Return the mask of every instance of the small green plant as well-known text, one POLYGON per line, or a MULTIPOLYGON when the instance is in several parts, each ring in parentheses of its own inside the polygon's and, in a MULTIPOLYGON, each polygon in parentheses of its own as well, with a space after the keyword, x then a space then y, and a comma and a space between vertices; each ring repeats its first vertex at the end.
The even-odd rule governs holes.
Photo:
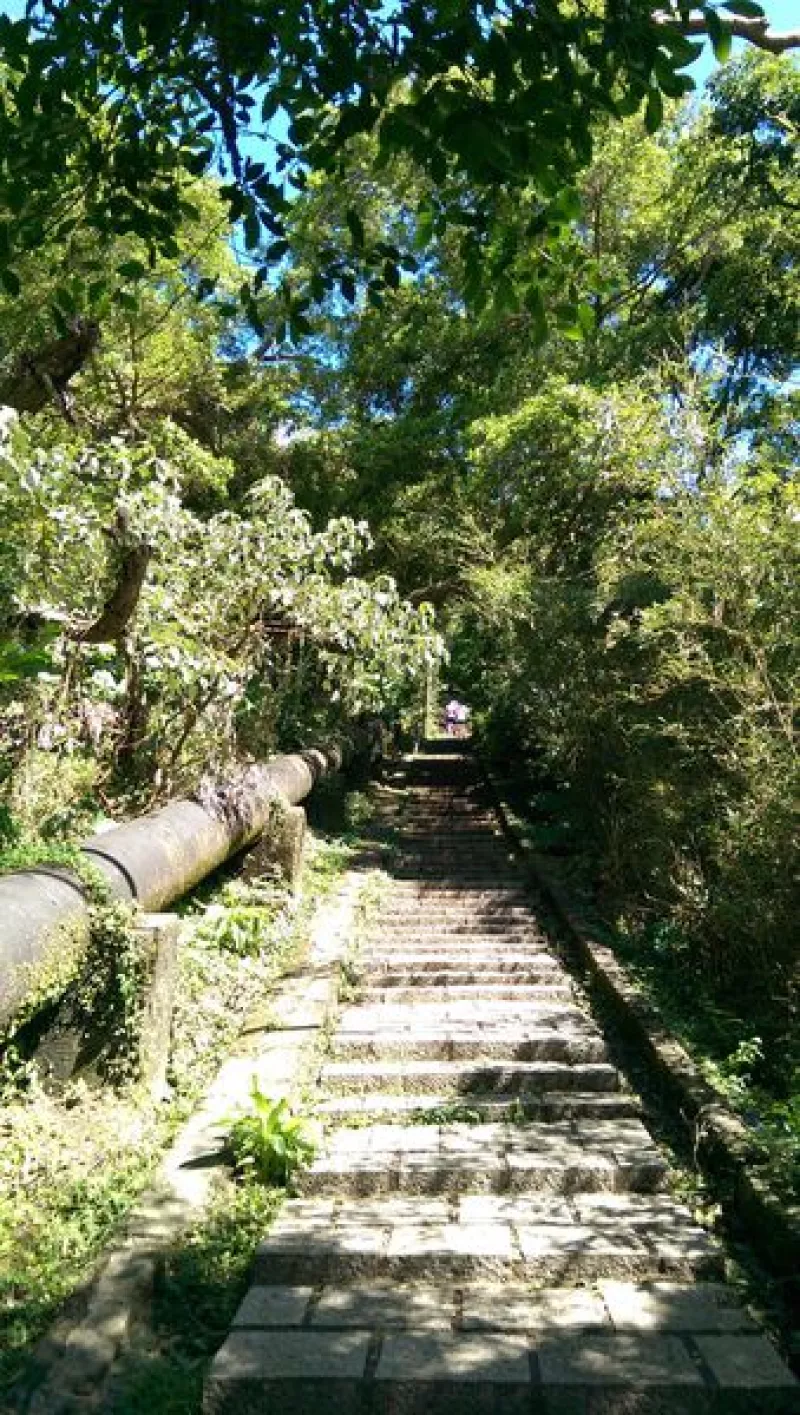
POLYGON ((453 1101, 430 1107, 423 1107, 413 1111, 413 1123, 418 1125, 479 1124, 483 1117, 480 1109, 458 1101, 453 1101))
POLYGON ((319 1128, 306 1117, 293 1112, 286 1098, 273 1099, 263 1093, 255 1076, 251 1084, 251 1109, 247 1112, 231 1119, 228 1141, 237 1172, 271 1186, 286 1186, 295 1170, 313 1157, 319 1142, 319 1128))
POLYGON ((259 908, 241 907, 243 908, 227 908, 211 918, 202 926, 203 936, 215 946, 242 957, 255 957, 259 952, 264 941, 266 920, 263 910, 259 908))
POLYGON ((286 889, 271 879, 259 878, 252 881, 232 880, 223 885, 217 897, 198 927, 198 936, 213 946, 242 957, 256 957, 267 947, 273 947, 280 932, 282 914, 289 921, 286 889))
POLYGON ((359 791, 351 791, 346 794, 344 805, 345 824, 348 831, 355 834, 361 834, 374 815, 374 806, 367 793, 359 791))
POLYGON ((363 973, 354 957, 346 957, 340 965, 339 1001, 343 1003, 353 1003, 359 998, 363 985, 363 973))
POLYGON ((528 1104, 521 1098, 517 1095, 511 1103, 508 1113, 508 1119, 510 1123, 514 1125, 523 1126, 529 1123, 533 1117, 535 1108, 528 1104))

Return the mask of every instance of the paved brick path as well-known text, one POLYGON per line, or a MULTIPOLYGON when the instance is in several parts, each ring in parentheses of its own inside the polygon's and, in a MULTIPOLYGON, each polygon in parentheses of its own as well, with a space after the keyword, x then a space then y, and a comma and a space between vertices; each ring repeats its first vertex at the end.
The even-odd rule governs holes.
POLYGON ((471 762, 444 750, 408 762, 406 789, 394 809, 403 849, 363 956, 363 989, 342 1012, 330 1059, 321 1071, 321 1110, 330 1124, 327 1144, 257 1253, 252 1286, 215 1361, 206 1388, 207 1412, 318 1415, 333 1405, 338 1415, 518 1415, 769 1415, 800 1410, 798 1388, 772 1347, 722 1282, 721 1257, 685 1207, 668 1196, 666 1163, 641 1122, 637 1102, 608 1058, 602 1034, 572 991, 568 976, 540 930, 492 817, 477 803, 471 762))

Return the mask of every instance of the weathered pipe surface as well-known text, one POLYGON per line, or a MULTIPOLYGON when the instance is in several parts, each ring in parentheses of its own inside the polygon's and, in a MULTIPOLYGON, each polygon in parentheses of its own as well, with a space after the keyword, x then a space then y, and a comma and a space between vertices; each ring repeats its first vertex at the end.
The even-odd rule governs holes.
MULTIPOLYGON (((343 750, 336 745, 276 758, 265 764, 251 767, 236 780, 201 791, 199 800, 178 800, 153 813, 89 838, 82 849, 108 880, 116 897, 135 901, 148 911, 157 911, 186 892, 232 854, 257 839, 268 825, 270 810, 283 803, 293 805, 307 796, 317 779, 342 766, 343 750)), ((86 944, 86 912, 83 892, 67 871, 41 866, 0 877, 0 1027, 13 1018, 32 993, 43 991, 70 965, 67 955, 86 944)))

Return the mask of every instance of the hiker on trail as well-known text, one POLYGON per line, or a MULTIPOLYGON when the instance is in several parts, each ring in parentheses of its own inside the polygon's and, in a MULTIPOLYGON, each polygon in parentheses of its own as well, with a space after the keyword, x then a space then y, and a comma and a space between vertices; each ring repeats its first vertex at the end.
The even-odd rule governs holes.
POLYGON ((445 725, 446 735, 462 737, 467 735, 467 725, 469 717, 469 708, 453 696, 448 702, 445 709, 445 725))
POLYGON ((455 735, 456 727, 460 719, 459 715, 461 710, 461 705, 457 699, 453 697, 448 702, 445 709, 445 729, 447 737, 455 735))

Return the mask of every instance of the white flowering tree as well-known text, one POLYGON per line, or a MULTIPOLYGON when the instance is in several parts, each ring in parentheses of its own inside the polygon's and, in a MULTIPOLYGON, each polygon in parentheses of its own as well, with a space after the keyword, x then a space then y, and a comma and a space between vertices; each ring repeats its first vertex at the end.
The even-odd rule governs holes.
POLYGON ((147 793, 169 790, 242 755, 263 755, 366 712, 394 711, 421 691, 427 664, 441 652, 430 608, 402 601, 391 576, 360 577, 353 572, 371 545, 367 523, 341 516, 316 531, 283 482, 271 476, 254 485, 236 511, 229 508, 203 518, 181 501, 181 467, 147 449, 114 442, 73 455, 62 450, 28 452, 6 421, 0 485, 7 526, 0 563, 0 709, 4 715, 7 776, 25 782, 25 763, 48 757, 56 775, 78 770, 81 783, 101 788, 115 777, 138 782, 147 793))

